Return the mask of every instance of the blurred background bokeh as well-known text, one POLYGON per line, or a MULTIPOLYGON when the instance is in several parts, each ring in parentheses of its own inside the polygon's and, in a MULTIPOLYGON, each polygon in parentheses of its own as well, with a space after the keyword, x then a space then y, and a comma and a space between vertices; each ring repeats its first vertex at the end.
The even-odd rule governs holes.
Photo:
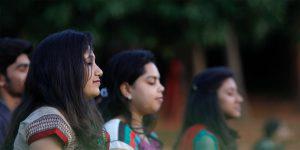
POLYGON ((157 58, 157 63, 161 73, 161 79, 166 88, 165 95, 165 100, 160 113, 160 118, 156 129, 164 142, 165 149, 171 149, 181 124, 181 119, 189 86, 193 75, 208 67, 223 65, 229 66, 235 73, 242 93, 245 99, 244 106, 244 115, 240 120, 231 122, 232 126, 240 132, 239 149, 251 149, 256 140, 261 137, 263 124, 267 118, 277 118, 284 122, 292 134, 286 143, 286 149, 300 149, 300 101, 299 97, 300 79, 300 1, 296 0, 155 0, 75 0, 71 1, 55 0, 0 0, 0 37, 16 37, 29 40, 36 44, 49 34, 69 28, 91 32, 95 39, 95 51, 100 67, 105 66, 106 61, 116 52, 129 49, 148 49, 154 52, 157 58))

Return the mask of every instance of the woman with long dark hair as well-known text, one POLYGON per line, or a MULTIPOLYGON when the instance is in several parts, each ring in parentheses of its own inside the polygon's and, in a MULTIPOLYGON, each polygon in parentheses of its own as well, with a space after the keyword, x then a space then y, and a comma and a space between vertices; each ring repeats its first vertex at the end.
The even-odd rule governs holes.
POLYGON ((227 120, 240 117, 241 115, 241 103, 243 100, 240 94, 232 73, 230 70, 224 67, 217 67, 213 68, 209 68, 202 73, 195 76, 193 80, 192 85, 186 107, 183 124, 178 141, 175 146, 177 149, 184 150, 194 149, 209 150, 233 150, 237 149, 236 145, 237 133, 227 125, 227 120))
POLYGON ((95 62, 95 57, 93 50, 92 38, 90 34, 71 30, 66 30, 61 32, 55 33, 50 35, 41 41, 33 53, 31 58, 31 62, 29 71, 25 85, 25 90, 22 103, 15 112, 13 118, 11 128, 5 142, 4 149, 8 150, 13 149, 19 150, 30 149, 50 150, 57 149, 106 149, 105 141, 109 138, 102 129, 103 121, 100 113, 97 109, 93 101, 94 97, 99 95, 100 78, 103 73, 95 62))
POLYGON ((105 124, 105 128, 111 137, 110 148, 131 149, 161 149, 162 145, 153 131, 153 128, 155 124, 155 119, 154 115, 160 108, 163 98, 164 87, 160 84, 160 74, 154 62, 154 57, 151 52, 144 50, 132 50, 118 53, 112 57, 105 69, 105 74, 103 77, 103 87, 101 91, 103 98, 100 107, 104 118, 106 122, 105 124))

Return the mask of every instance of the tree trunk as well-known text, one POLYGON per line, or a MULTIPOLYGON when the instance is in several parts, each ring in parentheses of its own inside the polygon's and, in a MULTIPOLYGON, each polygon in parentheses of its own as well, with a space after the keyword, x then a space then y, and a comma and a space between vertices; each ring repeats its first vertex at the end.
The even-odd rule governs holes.
POLYGON ((297 100, 297 102, 300 107, 300 91, 299 93, 300 89, 300 42, 298 42, 295 47, 297 47, 293 50, 295 50, 295 63, 296 63, 295 65, 296 69, 295 67, 296 73, 296 90, 297 96, 296 94, 297 100))
MULTIPOLYGON (((291 31, 289 32, 293 33, 292 35, 294 39, 293 39, 295 43, 294 42, 294 47, 293 52, 295 61, 294 61, 296 81, 294 87, 295 85, 295 91, 296 95, 295 95, 298 105, 299 108, 300 106, 300 38, 299 40, 300 32, 300 16, 298 15, 292 20, 295 20, 291 27, 291 31)), ((299 14, 300 12, 298 11, 295 13, 299 14)))
POLYGON ((201 71, 203 71, 206 67, 206 62, 205 55, 202 48, 198 45, 194 45, 192 49, 192 59, 193 63, 192 61, 193 66, 192 71, 193 69, 193 76, 195 75, 201 71))

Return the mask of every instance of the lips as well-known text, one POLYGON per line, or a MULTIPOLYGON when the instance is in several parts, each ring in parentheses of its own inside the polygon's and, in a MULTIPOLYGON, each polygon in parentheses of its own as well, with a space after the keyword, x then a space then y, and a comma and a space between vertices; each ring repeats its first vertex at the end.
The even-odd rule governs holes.
POLYGON ((241 112, 241 106, 237 106, 236 108, 235 106, 235 110, 241 112))
POLYGON ((101 80, 95 80, 92 82, 98 85, 99 85, 101 84, 101 80))
POLYGON ((158 102, 163 102, 163 97, 158 97, 154 100, 160 101, 158 102))

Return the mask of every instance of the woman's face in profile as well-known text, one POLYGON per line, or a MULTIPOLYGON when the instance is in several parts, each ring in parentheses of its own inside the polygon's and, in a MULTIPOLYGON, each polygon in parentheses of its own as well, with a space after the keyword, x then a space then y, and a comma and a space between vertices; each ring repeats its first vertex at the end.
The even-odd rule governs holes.
POLYGON ((241 116, 241 104, 243 100, 243 99, 239 93, 238 90, 235 80, 233 78, 229 78, 225 80, 224 80, 220 87, 217 91, 219 102, 220 107, 223 113, 225 114, 226 118, 237 118, 241 116))
POLYGON ((163 101, 163 96, 164 86, 161 85, 160 80, 160 74, 155 64, 153 63, 149 63, 144 66, 145 70, 145 73, 138 78, 132 86, 130 86, 130 91, 132 99, 131 106, 131 111, 135 111, 135 113, 137 113, 141 115, 152 114, 157 112, 160 108, 163 101))
POLYGON ((100 78, 103 74, 102 70, 101 70, 95 62, 95 57, 94 53, 90 50, 90 46, 88 50, 84 53, 85 72, 85 79, 87 80, 83 90, 84 95, 87 99, 91 99, 99 95, 100 92, 99 89, 101 82, 100 78))

